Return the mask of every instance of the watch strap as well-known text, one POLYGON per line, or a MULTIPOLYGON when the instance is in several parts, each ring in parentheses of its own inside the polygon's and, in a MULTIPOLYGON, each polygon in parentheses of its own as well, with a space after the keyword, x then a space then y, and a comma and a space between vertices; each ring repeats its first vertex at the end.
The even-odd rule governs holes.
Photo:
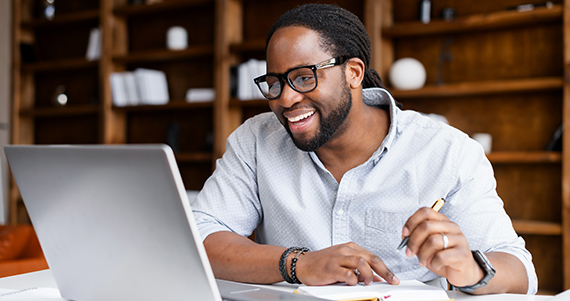
POLYGON ((486 286, 490 280, 494 277, 495 273, 495 269, 493 267, 490 262, 484 254, 478 250, 474 250, 472 253, 475 260, 482 270, 485 276, 477 283, 473 285, 461 287, 454 287, 460 291, 469 293, 479 288, 486 286))

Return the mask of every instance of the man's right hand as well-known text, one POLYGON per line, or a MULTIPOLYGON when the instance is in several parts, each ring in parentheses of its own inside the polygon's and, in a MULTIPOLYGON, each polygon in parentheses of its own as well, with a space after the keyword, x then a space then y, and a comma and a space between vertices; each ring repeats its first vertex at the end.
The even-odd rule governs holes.
POLYGON ((399 284, 399 280, 386 266, 380 258, 371 252, 352 242, 338 245, 317 251, 308 252, 298 258, 296 265, 296 274, 298 279, 305 285, 324 285, 342 282, 355 286, 358 282, 363 282, 368 285, 375 281, 382 281, 382 279, 391 284, 399 284))

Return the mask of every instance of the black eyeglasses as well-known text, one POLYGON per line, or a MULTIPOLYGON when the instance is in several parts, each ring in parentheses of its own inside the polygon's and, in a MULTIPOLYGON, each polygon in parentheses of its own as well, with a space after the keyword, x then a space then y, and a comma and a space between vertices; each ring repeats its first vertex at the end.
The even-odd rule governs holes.
POLYGON ((254 81, 262 93, 267 99, 271 100, 279 98, 283 89, 285 79, 289 86, 297 92, 304 93, 312 91, 316 88, 318 83, 316 70, 327 68, 343 64, 349 57, 341 57, 343 56, 329 59, 315 65, 297 67, 293 68, 282 74, 268 73, 255 78, 254 81))

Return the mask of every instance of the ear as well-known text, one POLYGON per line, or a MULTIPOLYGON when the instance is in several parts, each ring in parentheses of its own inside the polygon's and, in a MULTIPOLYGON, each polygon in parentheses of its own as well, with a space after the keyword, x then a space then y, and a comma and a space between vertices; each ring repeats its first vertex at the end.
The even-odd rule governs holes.
POLYGON ((352 90, 362 86, 361 85, 364 77, 365 69, 365 65, 363 61, 359 58, 350 58, 346 63, 346 67, 345 72, 347 82, 352 90))

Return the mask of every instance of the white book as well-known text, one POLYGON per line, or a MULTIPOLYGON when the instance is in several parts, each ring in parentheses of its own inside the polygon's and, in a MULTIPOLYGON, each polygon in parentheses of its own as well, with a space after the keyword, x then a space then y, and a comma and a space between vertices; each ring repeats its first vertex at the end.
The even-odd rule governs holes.
POLYGON ((254 81, 255 78, 266 73, 266 62, 264 61, 252 59, 248 62, 250 65, 249 69, 250 71, 250 76, 249 83, 251 87, 251 99, 263 99, 264 97, 263 95, 257 86, 254 81))
POLYGON ((100 29, 98 28, 94 28, 92 29, 91 29, 89 38, 87 51, 86 56, 87 60, 91 61, 96 60, 100 58, 101 50, 101 38, 100 29))
POLYGON ((187 91, 186 96, 186 101, 189 102, 205 102, 214 101, 215 97, 215 90, 212 88, 192 88, 187 91))
POLYGON ((251 96, 251 86, 248 81, 250 77, 249 72, 249 66, 247 63, 243 63, 238 66, 238 77, 237 75, 238 80, 237 95, 238 99, 243 100, 249 100, 251 96))
POLYGON ((127 98, 127 104, 130 105, 137 105, 140 103, 140 99, 139 92, 137 88, 136 80, 135 76, 133 72, 125 72, 121 75, 123 75, 123 81, 125 85, 125 87, 127 98))
POLYGON ((125 86, 123 78, 122 73, 117 72, 113 72, 110 76, 112 94, 113 100, 113 104, 116 106, 123 106, 127 105, 127 99, 125 90, 125 86))
POLYGON ((141 103, 152 105, 159 105, 168 103, 169 99, 168 86, 166 76, 163 71, 139 68, 134 71, 134 73, 141 103))
POLYGON ((167 81, 166 74, 162 71, 154 71, 151 76, 152 76, 152 92, 153 92, 151 100, 153 104, 160 105, 167 104, 169 101, 168 83, 167 81))
POLYGON ((138 93, 137 94, 139 97, 139 104, 149 104, 150 90, 150 85, 147 74, 146 69, 138 68, 133 72, 135 77, 136 85, 138 93))

